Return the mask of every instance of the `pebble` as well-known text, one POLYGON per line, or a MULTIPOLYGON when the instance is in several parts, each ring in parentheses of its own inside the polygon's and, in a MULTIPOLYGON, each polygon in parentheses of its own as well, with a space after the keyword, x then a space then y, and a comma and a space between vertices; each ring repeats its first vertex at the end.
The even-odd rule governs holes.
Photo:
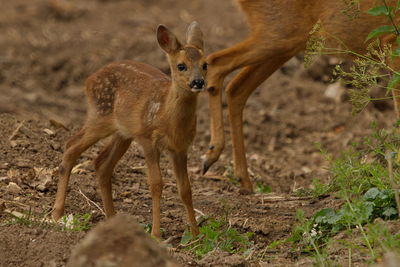
POLYGON ((20 190, 22 190, 20 186, 19 186, 15 183, 14 182, 10 182, 6 187, 6 189, 10 192, 14 193, 18 193, 22 191, 20 190))
POLYGON ((55 132, 47 128, 43 129, 43 131, 44 132, 49 135, 52 136, 56 135, 55 134, 55 132))

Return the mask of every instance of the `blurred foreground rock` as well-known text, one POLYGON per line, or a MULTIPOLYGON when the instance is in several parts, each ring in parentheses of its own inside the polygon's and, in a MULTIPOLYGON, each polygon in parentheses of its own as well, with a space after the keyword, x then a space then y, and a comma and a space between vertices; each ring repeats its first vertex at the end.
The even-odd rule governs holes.
POLYGON ((373 266, 375 267, 399 267, 400 265, 400 259, 399 255, 398 255, 393 252, 387 252, 383 257, 383 261, 380 263, 376 265, 373 266))
POLYGON ((73 249, 72 254, 67 264, 68 267, 121 267, 133 267, 137 266, 146 267, 175 267, 180 266, 173 261, 164 248, 151 239, 135 221, 133 217, 120 214, 106 221, 101 223, 88 233, 84 239, 73 249))

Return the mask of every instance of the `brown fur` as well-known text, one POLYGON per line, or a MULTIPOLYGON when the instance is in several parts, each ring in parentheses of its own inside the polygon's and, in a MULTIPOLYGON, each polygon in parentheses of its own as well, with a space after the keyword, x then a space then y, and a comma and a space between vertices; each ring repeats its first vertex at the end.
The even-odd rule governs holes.
MULTIPOLYGON (((225 77, 234 70, 241 69, 239 73, 231 80, 225 89, 227 95, 227 99, 233 147, 234 171, 235 175, 241 179, 241 192, 246 193, 252 192, 252 184, 248 175, 242 126, 242 116, 244 107, 248 98, 254 90, 276 70, 292 57, 304 49, 311 30, 319 20, 322 24, 324 36, 327 41, 326 46, 330 48, 344 48, 361 53, 365 51, 367 44, 365 40, 369 32, 378 27, 387 24, 387 18, 382 16, 376 17, 366 14, 367 10, 378 4, 375 0, 360 0, 361 11, 358 17, 353 20, 341 12, 347 8, 346 1, 320 0, 236 0, 247 18, 250 29, 250 34, 246 39, 231 47, 211 54, 207 59, 209 70, 207 76, 209 88, 209 101, 211 120, 211 135, 210 148, 203 163, 203 174, 219 158, 224 146, 224 132, 222 118, 221 96, 225 77)), ((398 117, 399 111, 400 99, 395 96, 395 106, 398 117)), ((391 62, 396 68, 400 67, 399 58, 391 62)), ((395 39, 383 36, 382 40, 391 42, 395 39)), ((390 0, 388 2, 392 7, 396 1, 390 0)), ((393 95, 398 96, 398 90, 393 90, 393 95)))
POLYGON ((60 176, 54 209, 52 213, 53 218, 57 220, 63 215, 68 182, 71 170, 80 154, 99 140, 108 136, 112 135, 112 139, 95 160, 96 173, 107 217, 115 214, 112 200, 111 187, 111 178, 114 167, 127 150, 133 139, 137 141, 143 149, 148 169, 148 181, 152 195, 153 211, 153 220, 152 235, 160 239, 160 201, 162 189, 162 181, 159 166, 160 151, 166 150, 170 153, 180 194, 187 211, 189 224, 194 235, 198 235, 198 229, 193 208, 191 190, 186 167, 187 151, 195 136, 196 124, 196 111, 197 97, 199 89, 195 92, 189 86, 194 78, 205 76, 205 71, 200 71, 205 61, 201 47, 193 47, 201 41, 202 45, 202 36, 196 23, 192 23, 188 32, 189 40, 197 40, 195 44, 190 43, 182 47, 176 37, 163 26, 159 26, 157 34, 160 46, 167 54, 171 69, 172 79, 157 69, 149 65, 129 60, 111 63, 90 76, 86 82, 86 92, 88 103, 88 111, 86 121, 81 131, 68 141, 67 146, 60 169, 60 176), (176 70, 178 64, 186 64, 187 68, 184 72, 176 70))

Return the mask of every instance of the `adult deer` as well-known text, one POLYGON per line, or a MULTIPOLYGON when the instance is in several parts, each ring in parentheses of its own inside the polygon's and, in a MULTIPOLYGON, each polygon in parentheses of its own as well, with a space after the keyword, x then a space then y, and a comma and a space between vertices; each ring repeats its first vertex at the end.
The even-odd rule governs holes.
POLYGON ((187 172, 187 151, 195 136, 196 124, 196 106, 198 93, 204 89, 207 66, 203 52, 203 40, 202 33, 195 21, 189 27, 187 33, 187 45, 182 45, 171 31, 161 24, 158 28, 157 34, 158 43, 167 55, 171 70, 171 79, 159 70, 149 65, 129 60, 109 64, 90 76, 86 81, 86 94, 88 102, 88 110, 86 120, 82 129, 67 142, 62 162, 59 168, 59 181, 52 216, 56 221, 63 215, 65 203, 67 186, 72 168, 79 156, 87 149, 98 141, 108 136, 112 136, 111 140, 95 160, 96 174, 100 189, 105 211, 107 217, 113 216, 115 212, 112 199, 111 180, 114 167, 125 153, 134 139, 140 144, 143 150, 148 170, 148 178, 152 199, 152 235, 160 239, 160 200, 163 186, 159 163, 160 154, 161 150, 167 150, 171 157, 180 195, 187 212, 189 224, 193 235, 197 235, 199 232, 192 203, 192 194, 187 172))
MULTIPOLYGON (((250 33, 246 39, 233 46, 214 53, 208 56, 209 71, 207 75, 211 121, 211 136, 210 145, 203 162, 203 175, 212 164, 217 161, 224 147, 224 133, 221 100, 224 79, 228 74, 237 69, 241 69, 239 73, 230 81, 225 89, 227 100, 233 149, 234 173, 241 181, 241 193, 251 193, 253 189, 248 173, 243 136, 243 130, 242 115, 247 99, 256 88, 289 59, 305 49, 309 34, 315 24, 320 21, 325 32, 330 34, 325 36, 327 47, 341 47, 361 53, 365 51, 367 45, 365 41, 368 34, 376 27, 387 24, 387 20, 382 17, 374 17, 364 12, 376 4, 376 0, 360 0, 360 15, 352 20, 342 12, 347 8, 350 1, 343 0, 237 0, 248 21, 250 33)), ((399 98, 395 98, 395 106, 397 115, 399 116, 399 98)), ((382 36, 385 41, 395 41, 391 36, 382 36)), ((392 64, 400 66, 399 60, 395 59, 392 64)), ((388 0, 388 4, 394 5, 395 1, 388 0)), ((399 91, 393 90, 393 95, 397 96, 399 91)))

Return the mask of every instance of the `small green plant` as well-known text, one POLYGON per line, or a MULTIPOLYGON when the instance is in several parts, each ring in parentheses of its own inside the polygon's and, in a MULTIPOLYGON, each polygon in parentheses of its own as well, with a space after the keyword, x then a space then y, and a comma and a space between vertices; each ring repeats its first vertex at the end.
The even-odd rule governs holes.
POLYGON ((33 226, 31 225, 35 224, 35 219, 33 215, 33 213, 31 209, 28 209, 30 210, 26 213, 24 213, 19 216, 15 216, 8 221, 7 224, 17 224, 27 226, 33 226))
POLYGON ((307 196, 311 196, 315 198, 318 198, 322 196, 326 195, 331 192, 332 192, 332 184, 330 183, 328 184, 322 183, 319 179, 315 178, 312 181, 310 188, 306 189, 307 188, 301 188, 297 189, 294 193, 298 196, 302 197, 307 196))
POLYGON ((384 222, 378 221, 378 222, 371 224, 367 227, 367 232, 369 240, 373 247, 378 248, 380 249, 379 254, 381 254, 392 251, 400 251, 400 233, 392 234, 387 227, 384 222))
MULTIPOLYGON (((313 188, 297 193, 318 196, 328 193, 333 193, 345 202, 340 209, 326 208, 318 211, 309 219, 305 218, 304 213, 299 210, 297 217, 299 223, 293 230, 291 237, 287 240, 299 245, 302 251, 310 253, 315 256, 317 266, 331 266, 327 252, 330 244, 335 242, 348 249, 348 265, 352 267, 352 256, 353 250, 368 251, 369 259, 374 260, 384 252, 400 249, 399 235, 390 233, 379 221, 398 218, 398 211, 395 198, 398 198, 398 183, 400 179, 399 166, 400 159, 399 148, 399 135, 397 131, 389 132, 383 129, 379 130, 374 125, 374 133, 364 138, 363 143, 355 144, 336 159, 330 159, 331 181, 326 185, 314 180, 313 188), (361 238, 362 244, 358 244, 359 240, 339 242, 330 238, 340 232, 350 237, 356 232, 361 238), (391 161, 397 154, 398 162, 391 161)), ((373 30, 366 36, 367 52, 362 54, 349 50, 343 42, 325 31, 324 27, 319 20, 310 33, 304 61, 306 66, 310 64, 313 56, 323 54, 340 55, 347 54, 355 57, 354 63, 349 70, 340 65, 336 66, 334 75, 352 88, 348 90, 354 113, 360 113, 370 101, 392 98, 388 95, 400 82, 400 71, 392 68, 391 60, 400 55, 400 32, 397 23, 400 12, 400 1, 391 1, 381 0, 376 2, 376 6, 366 12, 373 16, 385 16, 387 23, 373 30), (385 88, 386 96, 382 98, 372 98, 369 93, 372 87, 385 88), (341 48, 325 48, 325 37, 332 38, 341 44, 341 48), (395 41, 395 43, 384 43, 379 39, 383 35, 385 41, 395 41)), ((343 12, 350 18, 356 18, 360 13, 360 0, 342 0, 346 6, 343 12)))
MULTIPOLYGON (((389 189, 390 185, 388 178, 388 163, 386 157, 387 151, 397 151, 400 147, 400 136, 395 129, 391 133, 384 129, 378 129, 375 124, 371 124, 373 132, 369 135, 363 138, 362 143, 353 143, 351 147, 347 150, 342 152, 340 156, 336 159, 329 158, 331 166, 330 168, 331 178, 330 182, 326 185, 317 182, 313 182, 314 189, 309 193, 317 196, 319 195, 334 192, 340 196, 348 195, 349 197, 362 195, 370 189, 375 187, 380 190, 389 189)), ((393 174, 396 181, 400 179, 399 166, 396 164, 393 168, 393 174)))
MULTIPOLYGON (((337 65, 334 70, 333 74, 345 84, 353 87, 348 90, 353 109, 353 114, 361 112, 371 101, 390 99, 389 95, 381 98, 372 98, 369 90, 373 87, 385 88, 387 95, 400 81, 400 71, 392 68, 390 62, 394 58, 400 56, 400 48, 392 49, 392 43, 382 43, 379 38, 383 35, 390 36, 394 36, 396 41, 395 45, 400 45, 400 32, 396 23, 400 10, 400 1, 396 1, 394 6, 389 6, 386 0, 380 0, 381 4, 370 9, 367 13, 373 16, 383 16, 387 18, 387 25, 382 25, 371 31, 366 38, 367 46, 366 53, 362 54, 349 50, 346 45, 338 38, 325 31, 324 27, 319 20, 311 32, 306 48, 306 53, 304 58, 305 66, 309 66, 314 56, 318 56, 323 54, 330 55, 341 55, 346 54, 355 57, 353 64, 348 71, 341 65, 337 65), (329 36, 338 42, 344 48, 330 48, 325 46, 325 36, 329 36), (381 80, 386 82, 387 86, 382 86, 381 80)), ((355 18, 360 14, 360 0, 342 0, 346 7, 343 11, 350 19, 355 18)))
POLYGON ((337 211, 331 208, 325 208, 318 211, 308 220, 305 219, 301 212, 298 213, 298 219, 300 223, 299 227, 294 230, 291 241, 299 241, 304 233, 308 233, 312 237, 315 243, 322 243, 326 241, 326 237, 332 236, 340 231, 370 222, 377 218, 390 219, 394 219, 398 217, 394 195, 392 191, 387 189, 383 190, 379 190, 378 188, 371 188, 365 193, 361 199, 355 200, 352 202, 347 202, 337 211))
POLYGON ((256 187, 255 191, 258 193, 270 193, 272 191, 271 187, 263 182, 259 181, 257 182, 256 183, 256 187))
POLYGON ((150 234, 152 230, 152 224, 150 223, 144 224, 146 223, 141 223, 140 225, 144 230, 146 233, 150 234))
POLYGON ((252 242, 250 240, 254 233, 250 232, 246 232, 245 234, 241 234, 235 229, 228 225, 225 221, 214 219, 208 219, 206 223, 199 228, 200 234, 195 240, 188 230, 182 235, 181 244, 186 249, 193 252, 197 256, 201 258, 202 257, 209 252, 217 249, 231 253, 237 253, 244 254, 248 253, 251 249, 252 242))
MULTIPOLYGON (((140 223, 140 226, 143 228, 146 233, 151 234, 152 228, 152 224, 150 223, 140 223)), ((165 233, 166 231, 166 229, 164 228, 160 228, 161 234, 165 233)))
POLYGON ((75 215, 71 214, 67 216, 63 216, 61 219, 62 230, 65 231, 86 231, 90 229, 90 224, 91 214, 87 213, 86 214, 80 215, 75 215))

